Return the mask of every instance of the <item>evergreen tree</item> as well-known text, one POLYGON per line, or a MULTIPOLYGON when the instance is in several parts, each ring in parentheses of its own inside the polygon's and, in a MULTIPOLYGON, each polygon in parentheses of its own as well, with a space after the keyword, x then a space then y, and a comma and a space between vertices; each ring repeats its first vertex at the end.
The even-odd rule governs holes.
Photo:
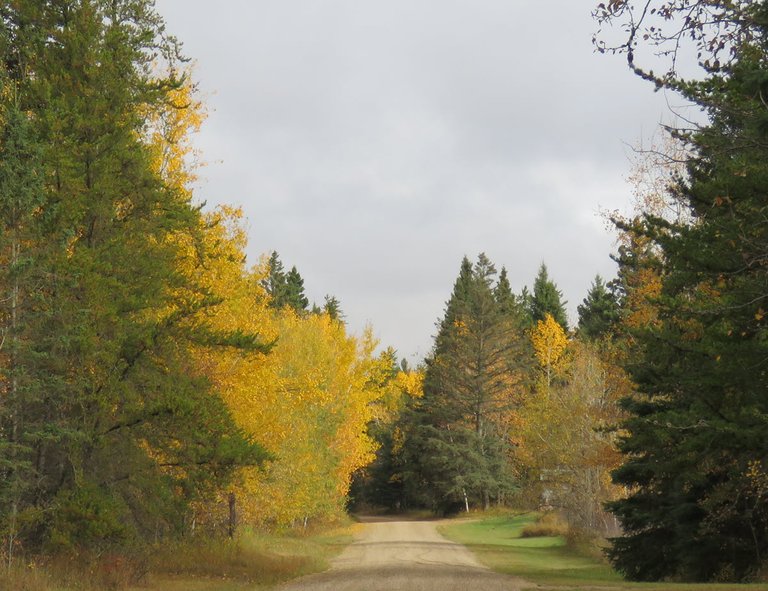
POLYGON ((445 345, 445 341, 455 328, 456 324, 468 302, 471 294, 473 283, 473 271, 472 264, 466 255, 462 260, 459 274, 454 284, 453 290, 450 298, 446 304, 446 308, 444 316, 438 326, 438 332, 435 338, 435 354, 440 353, 445 345))
POLYGON ((545 320, 547 314, 550 314, 561 327, 567 332, 568 328, 567 315, 565 309, 565 303, 562 299, 562 294, 553 281, 549 277, 546 265, 542 263, 534 283, 530 312, 533 322, 541 321, 545 320))
POLYGON ((508 416, 516 404, 515 391, 519 367, 515 366, 522 340, 518 324, 512 320, 495 298, 493 286, 495 267, 482 253, 473 267, 464 259, 436 339, 433 354, 427 361, 423 398, 417 402, 408 422, 408 481, 411 489, 421 488, 420 501, 444 510, 459 505, 466 507, 471 503, 487 507, 492 499, 501 499, 514 485, 509 459, 508 416))
POLYGON ((268 263, 268 275, 262 281, 262 285, 271 298, 270 306, 279 309, 287 304, 287 292, 288 290, 287 277, 277 251, 273 251, 270 256, 268 263))
POLYGON ((322 309, 322 313, 328 314, 330 318, 334 320, 343 321, 344 315, 341 309, 339 300, 334 296, 326 295, 324 299, 324 304, 322 309))
POLYGON ((0 114, 2 129, 0 136, 0 287, 4 293, 0 301, 0 354, 3 368, 2 383, 3 394, 0 400, 0 514, 7 516, 7 558, 12 561, 18 529, 19 514, 36 478, 33 441, 45 437, 45 425, 32 410, 40 407, 44 386, 41 376, 32 374, 28 369, 34 347, 28 325, 34 298, 35 286, 41 279, 37 272, 43 255, 38 241, 39 225, 34 215, 43 202, 43 182, 39 147, 27 117, 11 102, 0 114))
MULTIPOLYGON (((670 190, 691 210, 691 221, 670 221, 648 214, 628 229, 654 249, 661 288, 653 300, 652 320, 632 328, 636 348, 629 368, 640 392, 622 403, 630 415, 623 426, 626 433, 620 444, 626 463, 613 473, 615 481, 631 491, 628 497, 609 506, 621 521, 627 535, 614 540, 609 555, 614 565, 629 578, 640 580, 746 580, 760 572, 768 554, 768 420, 768 386, 765 297, 768 232, 764 223, 765 188, 768 184, 768 138, 764 98, 768 82, 765 66, 768 47, 768 5, 764 3, 672 2, 667 6, 670 21, 683 29, 673 37, 679 40, 689 38, 698 44, 706 76, 695 82, 684 81, 673 72, 660 79, 629 60, 637 74, 678 91, 705 110, 710 123, 691 132, 675 130, 691 151, 687 178, 679 179, 670 190), (734 50, 728 61, 717 59, 718 47, 734 50), (718 28, 708 28, 706 21, 716 15, 718 28)), ((632 38, 625 50, 632 52, 642 20, 631 23, 632 38)), ((668 30, 648 31, 649 42, 661 42, 668 30)))
POLYGON ((620 311, 616 296, 606 285, 598 274, 593 281, 587 296, 577 308, 579 316, 578 334, 588 339, 597 339, 611 331, 620 317, 620 311))
POLYGON ((304 282, 295 265, 286 273, 277 251, 272 251, 268 263, 268 275, 260 282, 270 297, 270 306, 277 309, 289 307, 298 312, 306 311, 309 301, 304 292, 304 282))
MULTIPOLYGON (((0 15, 4 25, 0 43, 3 82, 9 80, 18 112, 6 109, 1 186, 3 246, 8 265, 2 288, 18 295, 3 319, 11 335, 10 372, 3 375, 3 389, 13 391, 13 416, 1 412, 2 429, 10 431, 11 443, 1 469, 20 476, 18 458, 26 458, 29 477, 9 495, 25 518, 27 548, 45 542, 52 546, 103 545, 140 537, 143 533, 181 529, 188 504, 227 482, 235 465, 258 462, 261 452, 237 429, 222 400, 185 354, 192 344, 211 344, 212 334, 190 318, 217 299, 177 268, 187 256, 187 245, 200 246, 201 219, 185 192, 163 181, 155 170, 146 142, 145 114, 159 107, 179 80, 157 74, 157 59, 174 60, 179 48, 166 34, 150 0, 86 0, 61 3, 19 2, 5 5, 0 15), (31 141, 40 146, 40 165, 33 164, 31 141), (27 124, 17 113, 28 113, 27 124)), ((13 510, 6 528, 13 532, 13 510)))
POLYGON ((285 277, 285 304, 289 306, 298 312, 306 311, 309 301, 304 292, 304 281, 294 265, 285 277))
POLYGON ((534 324, 532 313, 532 297, 526 285, 524 286, 519 296, 517 296, 517 303, 520 310, 521 317, 526 325, 530 326, 534 324))
POLYGON ((517 301, 511 289, 507 274, 506 268, 502 267, 497 283, 494 289, 494 297, 502 314, 513 315, 518 312, 517 301))

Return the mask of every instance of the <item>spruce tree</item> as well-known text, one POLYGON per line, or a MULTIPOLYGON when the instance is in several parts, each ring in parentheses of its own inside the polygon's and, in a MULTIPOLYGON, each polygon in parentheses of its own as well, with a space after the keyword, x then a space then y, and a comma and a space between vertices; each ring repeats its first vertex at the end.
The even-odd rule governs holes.
POLYGON ((502 314, 513 315, 518 312, 517 300, 512 292, 507 273, 506 268, 503 266, 493 291, 494 297, 502 314))
POLYGON ((445 341, 454 329, 457 321, 459 319, 469 300, 473 284, 473 267, 468 257, 464 256, 461 263, 459 274, 454 284, 451 296, 446 304, 444 316, 438 325, 438 332, 435 338, 435 343, 434 347, 436 355, 441 352, 445 341))
POLYGON ((533 322, 541 321, 545 320, 547 314, 551 315, 560 326, 567 332, 568 326, 567 315, 565 309, 565 303, 562 299, 562 294, 553 281, 549 277, 546 265, 542 263, 534 283, 530 312, 533 322))
POLYGON ((262 285, 265 289, 268 295, 271 297, 270 306, 278 309, 286 305, 287 289, 287 277, 277 251, 273 251, 270 256, 268 263, 268 274, 262 281, 262 285))
POLYGON ((527 286, 524 286, 520 294, 516 299, 520 310, 521 317, 528 326, 532 326, 534 323, 532 316, 532 296, 529 291, 527 286))
POLYGON ((601 277, 597 274, 586 297, 577 308, 579 323, 577 329, 579 335, 588 339, 597 339, 610 332, 618 321, 620 316, 619 306, 615 294, 609 290, 601 277))
POLYGON ((408 478, 421 489, 421 501, 442 509, 458 506, 478 505, 487 507, 492 499, 500 499, 514 486, 510 464, 510 452, 506 418, 516 404, 515 390, 522 331, 496 299, 494 289, 495 267, 482 253, 474 266, 464 259, 436 339, 432 356, 427 361, 423 396, 409 417, 408 478))
POLYGON ((267 263, 268 269, 268 275, 260 282, 270 297, 270 306, 277 309, 288 307, 298 312, 306 311, 309 303, 304 291, 304 282, 295 265, 286 273, 277 252, 273 250, 267 263))
POLYGON ((306 311, 309 301, 304 292, 304 281, 294 265, 285 277, 285 304, 298 312, 306 311))
MULTIPOLYGON (((698 3, 670 2, 669 18, 684 21, 682 36, 698 42, 705 76, 696 82, 684 81, 673 72, 661 79, 633 64, 636 73, 677 91, 707 112, 709 123, 693 131, 675 130, 691 152, 686 178, 678 179, 671 188, 674 197, 690 209, 691 221, 669 221, 648 213, 628 230, 654 248, 661 291, 653 300, 653 318, 633 331, 634 349, 629 368, 640 392, 622 403, 629 414, 620 446, 626 461, 614 474, 614 480, 631 491, 627 498, 609 505, 621 521, 626 535, 614 540, 608 555, 615 566, 629 578, 638 580, 743 581, 755 576, 764 568, 768 547, 768 498, 765 494, 768 470, 768 386, 765 297, 766 292, 765 253, 768 249, 768 231, 764 223, 765 189, 768 184, 768 129, 763 98, 768 84, 765 65, 768 48, 768 5, 764 3, 698 3), (705 21, 716 8, 718 26, 713 39, 705 21), (722 62, 712 53, 723 47, 734 50, 729 60, 722 62)), ((646 39, 658 40, 656 31, 648 31, 646 39)), ((631 33, 643 24, 632 22, 631 33)))
POLYGON ((332 320, 343 321, 344 317, 339 300, 334 296, 330 295, 326 295, 324 299, 324 303, 321 311, 329 316, 332 320))

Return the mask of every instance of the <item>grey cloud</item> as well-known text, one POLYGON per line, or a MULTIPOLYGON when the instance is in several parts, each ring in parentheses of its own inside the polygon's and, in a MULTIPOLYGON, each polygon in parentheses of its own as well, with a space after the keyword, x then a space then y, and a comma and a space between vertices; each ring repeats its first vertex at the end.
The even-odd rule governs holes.
POLYGON ((620 58, 593 54, 591 2, 509 0, 393 0, 385 3, 362 0, 221 0, 214 12, 207 1, 157 0, 158 9, 198 64, 196 74, 213 112, 196 143, 210 162, 197 195, 210 203, 240 203, 250 219, 250 259, 277 248, 286 264, 298 266, 315 301, 328 292, 338 296, 354 331, 370 321, 386 345, 394 345, 404 354, 425 353, 463 257, 485 251, 499 267, 506 264, 515 290, 531 284, 542 259, 569 300, 572 318, 595 273, 613 275, 612 240, 597 215, 598 208, 626 208, 632 191, 623 180, 629 169, 622 141, 631 143, 651 133, 666 110, 666 98, 631 76, 620 58))

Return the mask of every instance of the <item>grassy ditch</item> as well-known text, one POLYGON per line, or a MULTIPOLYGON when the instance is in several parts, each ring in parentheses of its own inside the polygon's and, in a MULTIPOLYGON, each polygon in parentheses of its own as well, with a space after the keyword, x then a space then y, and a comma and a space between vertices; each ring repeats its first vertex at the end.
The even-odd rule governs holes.
POLYGON ((518 515, 504 515, 474 520, 459 520, 441 527, 440 531, 446 537, 467 546, 483 564, 496 571, 520 577, 536 585, 552 586, 562 590, 581 589, 634 589, 648 591, 768 591, 768 584, 741 585, 725 584, 630 583, 625 581, 604 562, 594 557, 587 556, 568 546, 563 536, 530 536, 538 516, 533 513, 518 515), (521 536, 528 527, 528 537, 521 536))

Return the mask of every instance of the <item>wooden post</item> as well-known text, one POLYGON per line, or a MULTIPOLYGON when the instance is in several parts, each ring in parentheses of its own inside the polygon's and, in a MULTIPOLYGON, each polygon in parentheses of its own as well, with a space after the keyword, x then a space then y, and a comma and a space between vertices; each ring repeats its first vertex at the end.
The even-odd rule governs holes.
POLYGON ((232 491, 229 495, 228 504, 229 502, 229 519, 228 534, 230 538, 234 537, 236 526, 236 499, 235 495, 232 491))

